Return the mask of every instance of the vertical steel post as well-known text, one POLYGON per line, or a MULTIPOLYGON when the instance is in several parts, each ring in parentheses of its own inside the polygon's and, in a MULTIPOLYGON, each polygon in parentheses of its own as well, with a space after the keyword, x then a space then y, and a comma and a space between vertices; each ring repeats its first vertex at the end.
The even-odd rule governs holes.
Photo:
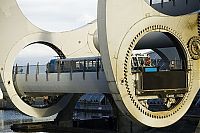
POLYGON ((161 6, 163 9, 164 1, 164 0, 161 0, 161 6))
POLYGON ((70 63, 70 80, 72 80, 73 67, 72 64, 73 66, 73 60, 71 60, 70 63))
POLYGON ((26 76, 25 74, 26 78, 25 76, 26 80, 27 81, 28 81, 29 69, 29 63, 27 63, 26 76))
POLYGON ((152 6, 152 0, 150 0, 150 6, 152 6))
POLYGON ((16 64, 15 70, 15 74, 18 74, 18 65, 16 64))
POLYGON ((49 67, 49 63, 47 63, 46 68, 46 72, 45 70, 46 74, 46 81, 48 81, 48 77, 49 67))
POLYGON ((86 64, 86 60, 84 60, 83 69, 83 80, 85 80, 85 76, 86 64))
POLYGON ((16 76, 18 73, 18 65, 16 64, 15 68, 13 81, 15 82, 16 80, 16 76))
POLYGON ((173 4, 173 6, 177 5, 175 4, 175 0, 172 0, 173 4))
POLYGON ((38 81, 39 69, 39 61, 36 66, 36 81, 38 81))
POLYGON ((97 80, 99 80, 99 59, 100 58, 96 59, 96 68, 97 80))
POLYGON ((60 77, 61 67, 61 62, 62 61, 58 60, 57 65, 57 81, 60 81, 60 77))

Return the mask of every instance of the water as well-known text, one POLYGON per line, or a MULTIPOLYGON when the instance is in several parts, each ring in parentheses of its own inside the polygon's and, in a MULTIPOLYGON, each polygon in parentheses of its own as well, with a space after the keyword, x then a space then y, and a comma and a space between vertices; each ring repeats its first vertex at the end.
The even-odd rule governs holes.
MULTIPOLYGON (((18 112, 14 110, 0 110, 0 133, 11 132, 13 132, 10 128, 11 125, 14 124, 30 122, 39 122, 48 121, 52 121, 55 119, 56 115, 50 117, 42 118, 36 118, 28 116, 25 115, 18 112)), ((186 118, 179 121, 173 125, 172 125, 168 127, 159 129, 160 128, 150 128, 149 126, 147 130, 145 127, 144 132, 145 133, 153 133, 151 132, 158 133, 169 133, 167 132, 174 133, 178 133, 176 132, 183 133, 200 133, 200 125, 198 125, 199 121, 198 119, 194 119, 186 118)), ((195 112, 199 112, 200 111, 199 107, 198 109, 195 109, 195 112)), ((137 132, 135 133, 141 133, 139 132, 135 131, 137 132)), ((43 133, 45 132, 41 132, 39 133, 43 133)))
POLYGON ((56 115, 50 117, 42 118, 36 118, 28 116, 25 115, 18 112, 14 110, 0 110, 0 132, 13 132, 10 128, 11 125, 14 124, 20 123, 31 122, 38 122, 49 121, 53 121, 55 119, 56 115))

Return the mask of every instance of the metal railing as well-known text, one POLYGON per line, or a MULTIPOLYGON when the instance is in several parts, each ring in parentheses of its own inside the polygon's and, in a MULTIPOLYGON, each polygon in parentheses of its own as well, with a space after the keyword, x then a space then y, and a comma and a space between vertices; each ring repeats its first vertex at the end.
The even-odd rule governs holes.
POLYGON ((199 7, 200 1, 198 0, 145 0, 151 7, 160 12, 168 15, 176 16, 188 14, 199 11, 199 7))
POLYGON ((72 62, 71 62, 69 66, 65 66, 65 65, 59 63, 55 65, 50 64, 44 65, 39 65, 39 63, 36 64, 38 65, 29 65, 29 63, 28 62, 26 66, 18 66, 17 63, 14 67, 13 65, 13 78, 15 82, 16 80, 16 75, 18 74, 22 74, 26 76, 26 82, 28 79, 28 75, 35 75, 36 82, 38 79, 38 75, 41 74, 46 74, 46 79, 48 82, 49 78, 49 74, 53 73, 57 73, 57 79, 59 82, 60 78, 60 74, 63 73, 70 73, 70 79, 72 80, 73 73, 76 73, 81 72, 83 76, 83 80, 85 80, 85 76, 87 72, 96 72, 96 76, 98 80, 99 78, 99 73, 100 71, 104 71, 103 68, 102 64, 100 64, 98 60, 95 64, 94 66, 94 64, 90 66, 85 64, 87 63, 85 60, 83 65, 81 64, 74 66, 72 62), (54 67, 53 71, 52 68, 52 67, 54 67))
POLYGON ((146 67, 154 67, 158 68, 159 71, 165 71, 178 70, 182 70, 183 68, 183 64, 186 62, 183 60, 171 60, 155 59, 150 59, 146 60, 145 59, 141 60, 132 60, 131 62, 132 66, 132 70, 136 70, 137 68, 146 67))
MULTIPOLYGON (((176 0, 145 0, 148 4, 152 5, 157 4, 161 4, 162 6, 166 3, 172 2, 174 7, 176 4, 176 0)), ((188 4, 188 1, 190 0, 182 0, 183 3, 188 4)))

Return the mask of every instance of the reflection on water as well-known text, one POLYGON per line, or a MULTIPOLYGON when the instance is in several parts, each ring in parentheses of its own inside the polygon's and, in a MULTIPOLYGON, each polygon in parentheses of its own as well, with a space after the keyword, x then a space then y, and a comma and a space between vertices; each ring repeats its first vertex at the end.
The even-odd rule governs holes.
POLYGON ((44 118, 35 118, 28 116, 25 115, 13 110, 0 110, 0 132, 12 132, 12 130, 10 128, 11 125, 14 124, 20 123, 31 122, 38 122, 47 121, 51 121, 55 119, 56 115, 50 117, 44 118))
MULTIPOLYGON (((145 129, 143 125, 142 128, 144 128, 144 130, 140 128, 138 127, 134 127, 135 129, 134 128, 135 133, 141 133, 141 130, 138 132, 135 130, 140 129, 142 130, 142 132, 148 133, 177 133, 177 131, 180 133, 200 133, 200 129, 199 118, 185 117, 186 118, 182 118, 181 120, 170 126, 165 128, 152 128, 150 127, 146 128, 145 129)), ((53 121, 56 117, 58 115, 50 116, 52 117, 40 118, 36 118, 28 116, 25 115, 13 110, 0 110, 0 133, 9 132, 13 132, 10 128, 11 125, 13 124, 31 122, 38 122, 49 121, 53 121)), ((98 112, 97 114, 89 113, 91 115, 85 115, 82 113, 76 115, 75 119, 78 115, 80 119, 86 117, 88 117, 97 116, 98 112)), ((195 115, 197 115, 196 112, 200 112, 200 108, 196 108, 195 111, 195 115)), ((186 113, 189 115, 194 114, 194 110, 192 113, 189 109, 189 113, 186 113)), ((98 114, 101 116, 102 116, 102 114, 98 114)), ((199 113, 198 116, 200 116, 199 113)), ((40 133, 42 133, 41 131, 40 133)))

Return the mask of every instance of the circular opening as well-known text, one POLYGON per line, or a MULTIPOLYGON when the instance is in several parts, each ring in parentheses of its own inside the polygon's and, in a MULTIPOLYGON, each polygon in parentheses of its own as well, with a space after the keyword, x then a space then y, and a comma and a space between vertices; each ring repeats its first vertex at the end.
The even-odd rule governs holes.
POLYGON ((27 46, 19 52, 17 56, 16 55, 15 64, 22 66, 20 65, 27 65, 28 62, 30 66, 31 65, 37 65, 38 61, 40 63, 38 64, 44 65, 49 62, 52 58, 62 57, 65 55, 61 54, 59 56, 58 52, 59 54, 58 50, 55 50, 58 48, 53 48, 53 45, 49 43, 45 42, 36 42, 27 46))
POLYGON ((170 110, 177 106, 183 98, 188 91, 187 80, 187 70, 186 57, 181 44, 174 36, 168 33, 162 32, 152 32, 143 36, 136 45, 132 52, 131 67, 132 77, 136 86, 135 93, 140 104, 149 110, 154 112, 170 110))
POLYGON ((41 84, 40 80, 42 80, 42 82, 46 82, 47 85, 48 83, 48 78, 47 65, 50 60, 56 58, 65 58, 63 53, 56 47, 52 44, 47 42, 35 42, 30 44, 20 51, 18 55, 16 56, 15 63, 13 67, 13 81, 16 91, 22 100, 29 105, 33 107, 40 108, 46 108, 55 104, 60 100, 63 95, 63 94, 48 93, 48 90, 42 90, 42 88, 46 86, 41 84), (34 86, 36 86, 39 88, 34 88, 34 86), (39 83, 39 86, 35 85, 39 83))
POLYGON ((85 1, 79 0, 41 0, 43 1, 37 0, 28 0, 30 1, 24 0, 17 0, 17 2, 24 15, 34 24, 40 28, 45 30, 48 31, 57 32, 73 30, 89 23, 96 19, 97 15, 97 0, 83 0, 85 1))

